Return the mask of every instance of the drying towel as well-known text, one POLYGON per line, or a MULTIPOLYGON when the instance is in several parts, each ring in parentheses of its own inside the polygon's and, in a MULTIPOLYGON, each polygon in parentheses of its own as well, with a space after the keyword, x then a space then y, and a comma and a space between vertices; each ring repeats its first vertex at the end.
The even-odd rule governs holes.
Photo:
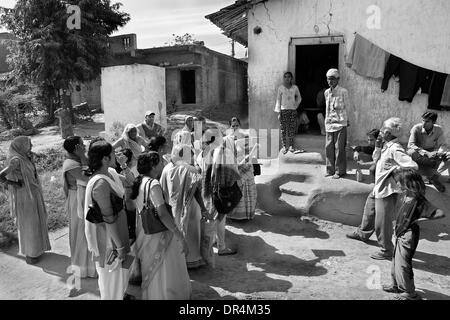
POLYGON ((429 100, 428 109, 440 110, 442 109, 441 104, 442 99, 444 91, 444 86, 445 86, 448 75, 443 73, 437 72, 433 72, 433 76, 430 87, 429 94, 429 100))
POLYGON ((441 101, 440 105, 446 107, 450 107, 450 75, 447 75, 444 87, 441 101))
POLYGON ((346 62, 347 66, 351 67, 356 73, 362 76, 374 78, 383 78, 385 66, 389 55, 388 53, 371 42, 367 40, 360 35, 356 33, 355 38, 348 56, 346 62))

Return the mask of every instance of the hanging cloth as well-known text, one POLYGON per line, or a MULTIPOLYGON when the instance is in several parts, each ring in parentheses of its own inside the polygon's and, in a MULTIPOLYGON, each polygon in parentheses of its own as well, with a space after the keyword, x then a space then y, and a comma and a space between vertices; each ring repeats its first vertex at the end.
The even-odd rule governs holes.
POLYGON ((440 105, 444 107, 450 107, 450 75, 447 75, 446 80, 444 85, 442 97, 440 105))
POLYGON ((428 109, 438 110, 442 110, 441 103, 444 91, 444 86, 445 86, 448 75, 443 73, 437 72, 433 72, 433 75, 430 87, 429 94, 428 109))
POLYGON ((359 75, 372 78, 384 78, 384 71, 389 55, 386 51, 380 48, 357 33, 356 32, 355 38, 346 61, 347 66, 352 68, 359 75))

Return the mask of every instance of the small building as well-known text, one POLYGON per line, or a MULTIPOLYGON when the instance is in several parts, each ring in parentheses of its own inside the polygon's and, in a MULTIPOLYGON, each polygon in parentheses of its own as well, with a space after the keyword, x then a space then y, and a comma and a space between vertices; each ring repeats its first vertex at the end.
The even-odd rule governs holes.
MULTIPOLYGON (((368 130, 380 127, 383 120, 396 115, 404 120, 405 134, 400 140, 406 141, 410 128, 421 120, 421 115, 428 107, 429 95, 419 91, 411 102, 399 100, 399 82, 390 79, 388 89, 382 93, 381 80, 362 76, 346 64, 355 36, 359 35, 386 52, 420 68, 443 74, 450 74, 450 31, 448 20, 450 13, 450 0, 427 1, 419 0, 400 1, 393 0, 239 0, 235 3, 205 17, 223 30, 224 34, 248 48, 249 106, 249 123, 251 128, 276 129, 280 126, 274 110, 277 88, 282 82, 284 72, 289 71, 293 73, 304 99, 302 109, 314 108, 313 96, 303 95, 318 77, 319 86, 326 86, 325 73, 328 68, 334 67, 340 69, 342 86, 348 89, 352 103, 348 112, 350 120, 349 139, 351 143, 363 141, 368 130)), ((450 111, 437 111, 439 116, 438 123, 443 124, 446 138, 450 143, 450 111)), ((316 120, 311 116, 311 123, 316 120)))
MULTIPOLYGON (((82 83, 77 82, 72 84, 71 97, 72 106, 87 102, 91 109, 103 110, 103 106, 101 100, 101 77, 99 76, 93 81, 82 83)), ((137 48, 137 39, 135 34, 126 34, 117 36, 109 37, 108 47, 112 55, 118 55, 117 62, 129 61, 128 57, 133 57, 134 53, 137 48)))
POLYGON ((199 110, 208 117, 218 121, 228 120, 233 115, 238 116, 245 120, 248 114, 247 79, 247 63, 243 61, 212 50, 204 46, 203 41, 188 45, 181 45, 134 50, 133 54, 127 53, 121 53, 115 54, 107 66, 114 66, 130 64, 146 64, 163 67, 166 71, 166 103, 168 112, 189 111, 199 110))

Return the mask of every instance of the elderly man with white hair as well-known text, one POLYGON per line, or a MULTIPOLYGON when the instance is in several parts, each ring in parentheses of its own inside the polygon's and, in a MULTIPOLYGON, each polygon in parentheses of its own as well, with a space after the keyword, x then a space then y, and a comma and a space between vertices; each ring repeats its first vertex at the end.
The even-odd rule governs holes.
POLYGON ((347 164, 346 159, 347 127, 349 125, 347 113, 347 110, 350 106, 350 102, 347 90, 338 85, 340 76, 338 69, 330 69, 326 75, 328 84, 331 87, 324 92, 326 105, 325 120, 326 142, 326 176, 331 176, 335 179, 338 179, 346 175, 347 164))
POLYGON ((418 166, 406 152, 402 146, 398 141, 398 137, 402 136, 402 121, 398 118, 390 118, 384 122, 380 135, 384 142, 383 148, 377 147, 374 152, 374 159, 378 159, 376 165, 375 185, 373 190, 369 195, 367 199, 361 224, 359 228, 354 232, 346 236, 349 238, 366 242, 375 231, 378 242, 381 247, 381 251, 371 255, 371 258, 378 260, 391 260, 393 253, 393 246, 392 242, 393 228, 392 222, 395 217, 394 213, 397 196, 401 192, 394 177, 395 171, 401 168, 407 168, 418 169, 418 166))

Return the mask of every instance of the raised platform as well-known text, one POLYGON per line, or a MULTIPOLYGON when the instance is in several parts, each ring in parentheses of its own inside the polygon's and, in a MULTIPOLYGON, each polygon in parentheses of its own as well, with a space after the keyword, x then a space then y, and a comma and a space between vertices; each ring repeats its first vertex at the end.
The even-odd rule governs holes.
MULTIPOLYGON (((321 136, 300 135, 296 137, 296 146, 304 148, 308 152, 301 154, 281 153, 277 159, 261 159, 262 169, 262 175, 255 178, 258 192, 258 207, 263 210, 273 215, 292 216, 312 215, 322 219, 349 225, 356 226, 360 224, 366 199, 373 187, 373 179, 369 174, 369 170, 362 170, 365 179, 361 182, 356 181, 356 165, 353 160, 348 160, 348 172, 347 177, 335 180, 330 177, 324 177, 325 171, 325 159, 323 153, 325 137, 321 136)), ((432 185, 427 185, 427 198, 437 207, 446 211, 446 218, 439 220, 422 223, 424 229, 430 228, 437 232, 450 233, 450 183, 445 183, 447 187, 446 193, 439 193, 432 185)), ((449 180, 447 175, 442 181, 449 180)))

